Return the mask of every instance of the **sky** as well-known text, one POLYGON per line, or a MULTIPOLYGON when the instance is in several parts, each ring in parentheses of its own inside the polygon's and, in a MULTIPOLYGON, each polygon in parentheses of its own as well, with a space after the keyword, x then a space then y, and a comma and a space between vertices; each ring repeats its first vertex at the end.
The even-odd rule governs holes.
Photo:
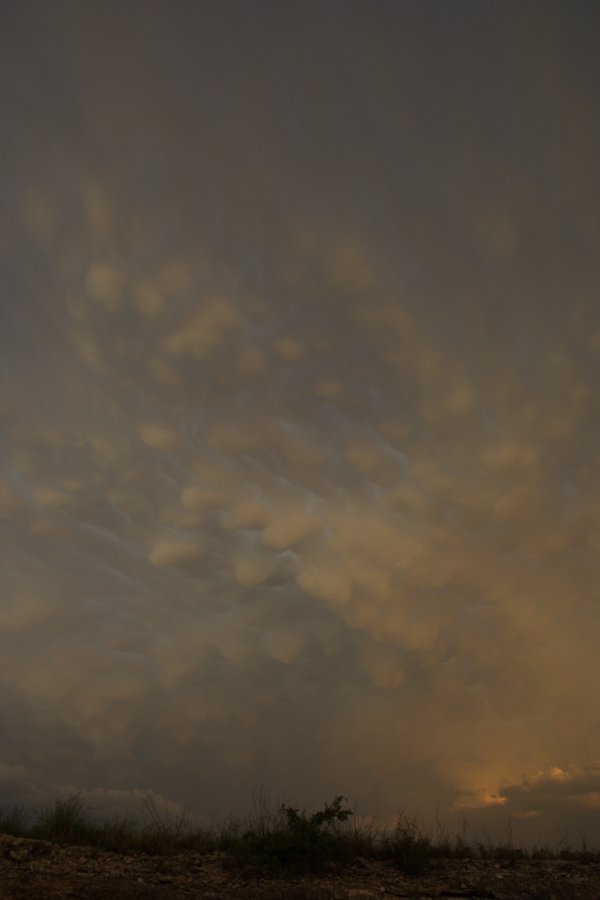
POLYGON ((79 790, 100 810, 145 798, 207 818, 248 809, 255 792, 310 808, 344 794, 361 814, 388 818, 400 811, 490 835, 511 833, 517 841, 600 840, 600 481, 598 464, 600 360, 600 6, 583 0, 482 3, 477 0, 127 1, 18 0, 0 10, 0 522, 0 798, 34 805, 79 790))

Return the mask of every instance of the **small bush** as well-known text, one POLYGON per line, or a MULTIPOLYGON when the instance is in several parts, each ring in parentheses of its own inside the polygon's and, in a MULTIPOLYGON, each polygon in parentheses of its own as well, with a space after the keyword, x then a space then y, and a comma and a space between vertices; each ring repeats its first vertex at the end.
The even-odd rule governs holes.
POLYGON ((425 870, 433 853, 433 846, 430 839, 419 826, 416 820, 403 816, 399 816, 395 828, 391 835, 384 836, 381 847, 381 854, 384 858, 392 860, 404 873, 412 876, 420 874, 425 870))
POLYGON ((88 811, 80 795, 76 794, 64 799, 57 799, 39 812, 37 821, 33 829, 33 836, 62 843, 95 843, 94 839, 96 830, 90 818, 88 811))
POLYGON ((30 816, 25 806, 18 804, 7 808, 0 810, 0 833, 10 834, 18 837, 27 835, 30 816))
POLYGON ((249 829, 231 848, 233 863, 261 868, 279 868, 298 871, 315 871, 323 867, 326 862, 339 860, 345 856, 350 846, 336 830, 337 823, 347 821, 353 811, 341 808, 344 797, 340 795, 322 809, 309 816, 296 808, 280 806, 281 820, 279 825, 266 830, 249 829))
POLYGON ((331 804, 325 803, 323 810, 318 811, 307 817, 305 813, 299 813, 298 808, 288 807, 282 807, 285 813, 290 831, 297 833, 321 834, 322 825, 334 825, 338 822, 344 822, 353 814, 351 810, 343 809, 341 804, 345 797, 338 795, 331 804))
POLYGON ((315 871, 345 863, 360 864, 362 859, 386 859, 406 874, 417 876, 424 871, 432 858, 494 860, 503 865, 515 865, 521 860, 561 859, 589 863, 600 862, 600 849, 591 849, 583 842, 579 850, 563 844, 559 849, 545 846, 527 850, 513 846, 510 834, 507 841, 495 843, 490 839, 474 842, 465 841, 465 831, 453 839, 440 831, 436 839, 429 836, 413 818, 399 816, 393 831, 381 831, 374 821, 347 822, 354 812, 343 807, 344 797, 340 795, 312 814, 283 804, 273 810, 262 797, 258 798, 253 816, 246 818, 229 817, 219 826, 208 829, 195 827, 187 815, 173 816, 167 808, 159 808, 150 796, 143 805, 140 816, 128 815, 99 818, 85 806, 82 795, 77 794, 53 802, 34 813, 19 805, 0 810, 0 832, 26 838, 40 838, 67 844, 86 845, 120 852, 165 855, 188 850, 203 853, 219 850, 226 851, 231 865, 258 871, 262 869, 278 870, 282 873, 315 871))

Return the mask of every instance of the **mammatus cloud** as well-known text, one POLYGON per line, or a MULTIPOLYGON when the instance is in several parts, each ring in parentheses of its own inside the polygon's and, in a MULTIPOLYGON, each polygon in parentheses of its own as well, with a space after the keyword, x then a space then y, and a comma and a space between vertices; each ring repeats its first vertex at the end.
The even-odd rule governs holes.
MULTIPOLYGON (((341 10, 366 66, 349 65, 333 35, 310 40, 280 11, 281 43, 250 31, 264 52, 250 50, 214 10, 200 29, 194 5, 183 2, 178 13, 158 9, 132 32, 131 11, 71 10, 62 24, 10 13, 20 55, 6 47, 9 69, 30 86, 11 102, 10 179, 0 225, 12 220, 3 344, 1 516, 3 532, 2 721, 7 723, 0 773, 6 796, 31 802, 65 788, 134 805, 146 791, 198 813, 227 812, 256 786, 303 805, 343 791, 367 811, 387 817, 403 807, 427 817, 440 808, 489 832, 515 817, 529 841, 561 825, 596 840, 597 676, 598 485, 596 476, 598 323, 595 300, 577 279, 596 275, 591 253, 566 239, 543 203, 553 203, 592 235, 598 207, 581 187, 524 162, 524 149, 551 164, 546 133, 521 120, 520 100, 501 135, 522 134, 522 145, 496 147, 494 116, 478 96, 481 77, 512 110, 512 90, 475 59, 448 72, 436 26, 415 10, 341 10), (434 93, 414 93, 396 58, 422 83, 421 57, 454 92, 448 102, 464 131, 453 130, 434 93), (330 80, 332 52, 346 76, 364 70, 364 86, 330 80), (304 144, 293 131, 283 96, 295 98, 304 144), (38 53, 42 24, 65 54, 38 53), (276 55, 283 95, 258 61, 276 55), (95 47, 107 28, 115 41, 110 60, 95 47), (388 31, 401 42, 382 70, 388 31), (404 17, 413 22, 419 53, 406 43, 404 17), (334 92, 311 96, 313 78, 334 92), (389 125, 402 107, 402 134, 389 125), (228 59, 231 78, 216 77, 228 59)), ((557 69, 550 32, 531 57, 507 34, 522 91, 540 94, 560 134, 565 109, 531 72, 557 69)), ((583 155, 598 145, 595 130, 580 124, 583 155)), ((553 78, 575 97, 580 83, 558 69, 553 78)), ((515 11, 497 13, 516 35, 523 24, 515 11)), ((555 151, 573 170, 576 151, 562 146, 555 151)), ((464 21, 489 37, 472 10, 464 21)))

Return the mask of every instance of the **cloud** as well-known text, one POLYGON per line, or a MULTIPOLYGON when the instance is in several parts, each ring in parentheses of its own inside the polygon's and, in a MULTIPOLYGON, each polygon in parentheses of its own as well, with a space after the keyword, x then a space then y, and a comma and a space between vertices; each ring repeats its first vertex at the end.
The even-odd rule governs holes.
POLYGON ((339 379, 331 377, 319 380, 315 385, 314 390, 317 396, 330 399, 335 398, 342 394, 344 390, 344 384, 339 379))
POLYGON ((286 362, 291 363, 301 361, 304 357, 306 352, 302 345, 297 339, 290 337, 281 337, 273 341, 273 346, 278 356, 286 362))
POLYGON ((321 527, 321 520, 316 514, 291 507, 274 508, 269 512, 266 526, 263 532, 263 541, 266 546, 278 550, 285 550, 293 547, 311 535, 321 527))
POLYGON ((136 308, 141 314, 150 318, 158 318, 163 316, 166 312, 167 306, 164 298, 157 288, 151 283, 146 283, 142 282, 136 286, 133 297, 133 301, 136 308))
POLYGON ((174 452, 181 449, 181 441, 178 434, 171 430, 155 424, 148 423, 141 426, 139 430, 139 434, 141 439, 145 445, 153 449, 165 452, 174 452))
POLYGON ((260 448, 265 438, 264 430, 257 428, 256 423, 245 425, 239 423, 235 425, 221 423, 214 426, 206 437, 207 442, 211 448, 222 454, 235 454, 254 451, 260 448))
POLYGON ((329 604, 335 608, 344 607, 350 599, 352 590, 352 582, 347 576, 338 571, 332 570, 326 565, 320 567, 314 564, 302 566, 297 578, 298 584, 312 596, 329 604))
POLYGON ((262 639, 262 645, 268 656, 278 662, 288 665, 298 658, 305 648, 307 643, 305 638, 300 632, 285 628, 272 630, 267 632, 262 639))
POLYGON ((361 655, 361 661, 367 675, 372 682, 377 688, 393 690, 400 688, 406 681, 406 672, 399 653, 390 645, 373 642, 364 646, 361 655))
POLYGON ((241 319, 239 314, 230 302, 222 298, 216 298, 205 303, 200 310, 190 316, 181 329, 172 333, 164 342, 164 349, 168 357, 178 359, 189 357, 200 359, 205 359, 220 346, 231 332, 240 326, 241 319))
POLYGON ((538 813, 545 808, 557 809, 564 805, 564 800, 568 799, 570 805, 583 807, 600 808, 600 766, 595 765, 587 768, 571 766, 566 770, 556 766, 532 776, 521 784, 504 787, 500 795, 506 800, 509 809, 525 813, 538 813))
POLYGON ((43 507, 49 509, 63 509, 65 510, 72 509, 78 505, 77 499, 68 493, 49 486, 39 486, 34 491, 34 495, 37 502, 43 507))
MULTIPOLYGON (((128 40, 130 11, 85 9, 74 23, 15 9, 1 51, 18 89, 9 105, 8 170, 0 212, 9 294, 0 328, 2 415, 0 513, 6 595, 0 618, 4 777, 15 800, 85 786, 124 802, 148 789, 178 805, 222 813, 243 805, 256 783, 303 804, 344 791, 366 810, 391 816, 400 805, 424 814, 437 805, 473 818, 473 827, 501 828, 510 814, 532 830, 568 825, 597 836, 597 712, 592 689, 600 675, 596 640, 600 493, 597 476, 598 313, 587 286, 598 283, 594 245, 598 204, 591 189, 598 142, 592 126, 594 66, 575 15, 558 66, 552 28, 530 43, 517 11, 501 12, 500 36, 451 66, 427 17, 392 4, 375 17, 349 5, 343 16, 353 64, 307 14, 304 31, 283 6, 277 16, 278 49, 248 14, 234 52, 217 7, 199 24, 185 1, 175 18, 165 5, 128 40), (500 59, 511 58, 518 97, 502 83, 500 59), (494 147, 498 108, 508 115, 501 152, 494 147), (426 72, 449 96, 414 89, 426 72), (42 39, 59 50, 52 65, 38 50, 42 39), (530 98, 545 115, 533 123, 530 98)), ((459 48, 473 23, 468 14, 450 43, 459 48)))
POLYGON ((149 559, 155 566, 164 566, 184 568, 190 566, 194 566, 201 558, 203 554, 203 549, 192 543, 180 540, 167 538, 159 538, 152 544, 149 555, 149 559))
POLYGON ((583 841, 589 841, 600 806, 600 775, 597 763, 584 767, 570 766, 565 769, 558 766, 550 766, 545 770, 532 775, 517 783, 504 785, 494 794, 487 795, 483 792, 462 797, 457 805, 471 822, 471 828, 499 834, 511 822, 516 839, 539 846, 545 843, 559 843, 577 847, 583 841))
POLYGON ((11 632, 26 628, 48 619, 60 609, 56 602, 32 592, 17 589, 13 592, 7 592, 3 606, 0 612, 0 633, 11 632))
POLYGON ((234 561, 234 577, 239 584, 244 587, 256 586, 267 581, 273 572, 274 568, 274 560, 265 554, 261 555, 256 553, 243 552, 236 555, 234 561))
POLYGON ((365 248, 354 240, 337 241, 333 246, 323 252, 321 260, 326 276, 336 288, 362 294, 373 291, 377 284, 376 272, 368 258, 365 248))
POLYGON ((82 360, 92 371, 100 375, 104 375, 108 374, 109 370, 108 362, 106 356, 97 340, 89 331, 84 328, 78 328, 73 331, 73 341, 82 360))
POLYGON ((120 307, 123 284, 123 278, 116 268, 110 264, 97 262, 91 266, 86 277, 86 288, 89 296, 103 306, 108 312, 116 312, 120 307))
POLYGON ((265 356, 261 351, 254 347, 246 347, 241 350, 238 356, 237 363, 237 372, 244 378, 260 378, 267 374, 268 370, 268 364, 265 356))

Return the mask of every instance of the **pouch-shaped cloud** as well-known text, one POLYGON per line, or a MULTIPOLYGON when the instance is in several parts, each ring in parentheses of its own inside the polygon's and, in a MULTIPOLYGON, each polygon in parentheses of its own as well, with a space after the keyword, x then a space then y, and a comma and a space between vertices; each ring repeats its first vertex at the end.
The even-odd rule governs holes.
POLYGON ((259 450, 263 445, 265 438, 264 430, 256 422, 253 424, 240 422, 236 425, 221 423, 215 425, 208 434, 206 438, 208 445, 219 453, 228 454, 246 453, 259 450))
POLYGON ((133 301, 136 308, 141 314, 150 318, 157 318, 162 316, 166 312, 167 306, 165 301, 159 290, 151 283, 142 282, 136 286, 133 296, 133 301))
POLYGON ((485 449, 483 453, 483 461, 485 465, 492 469, 499 470, 510 468, 534 468, 538 465, 540 458, 540 448, 533 446, 520 446, 513 442, 504 442, 492 446, 485 449))
POLYGON ((340 379, 333 377, 320 379, 314 386, 314 391, 317 396, 329 399, 338 398, 344 391, 344 384, 340 379))
POLYGON ((123 277, 113 265, 99 262, 93 264, 86 277, 86 286, 89 296, 111 312, 115 312, 119 309, 123 284, 123 277))
POLYGON ((293 469, 303 469, 323 465, 327 459, 326 454, 314 437, 306 434, 304 430, 288 420, 282 420, 270 424, 266 432, 272 447, 279 449, 283 462, 293 469))
POLYGON ((281 628, 268 631, 261 639, 261 644, 268 656, 280 663, 289 664, 299 657, 299 656, 305 648, 306 642, 305 636, 297 630, 293 630, 289 628, 281 628))
POLYGON ((172 358, 179 359, 189 357, 200 359, 205 359, 222 344, 231 331, 239 327, 241 323, 241 316, 230 302, 224 299, 218 298, 202 303, 200 310, 192 315, 179 330, 172 333, 164 342, 164 348, 167 355, 172 358))
POLYGON ((376 271, 369 260, 365 248, 351 240, 337 242, 331 247, 322 252, 321 261, 326 275, 336 287, 348 292, 362 294, 373 291, 376 287, 377 281, 376 271))
POLYGON ((379 688, 393 690, 402 686, 406 681, 406 672, 398 648, 380 643, 372 642, 365 645, 361 652, 361 662, 367 675, 375 686, 379 688))
POLYGON ((180 568, 184 568, 196 565, 204 554, 203 548, 192 542, 184 541, 171 538, 159 538, 152 544, 149 555, 149 559, 154 565, 180 568))
POLYGON ((229 509, 225 511, 221 518, 221 524, 226 530, 247 529, 263 529, 269 518, 268 503, 260 492, 246 489, 240 492, 240 498, 233 501, 229 509))
POLYGON ((174 452, 181 448, 182 443, 178 434, 172 430, 156 424, 148 423, 141 426, 139 430, 139 434, 141 439, 145 445, 151 448, 165 452, 174 452))
POLYGON ((346 605, 351 597, 352 589, 352 580, 337 568, 332 567, 325 562, 320 565, 312 564, 306 565, 301 568, 297 576, 297 581, 300 587, 312 596, 329 604, 337 609, 346 605))
POLYGON ((8 632, 30 627, 51 617, 59 608, 56 603, 32 591, 25 591, 17 589, 12 591, 6 590, 0 612, 0 633, 8 632))
POLYGON ((317 514, 297 508, 291 504, 275 506, 269 510, 267 522, 263 532, 263 540, 265 545, 276 550, 284 550, 295 547, 299 543, 317 531, 324 524, 317 514))
POLYGON ((268 370, 268 363, 264 354, 255 347, 249 346, 241 349, 238 355, 236 367, 239 374, 244 378, 258 378, 267 374, 268 370))
POLYGON ((73 509, 79 505, 78 498, 67 492, 48 486, 40 486, 35 489, 34 495, 37 502, 43 507, 47 509, 58 509, 67 511, 73 509))
POLYGON ((78 327, 73 330, 72 337, 77 350, 83 362, 94 372, 100 375, 107 375, 109 372, 109 367, 106 355, 101 348, 101 345, 92 333, 84 327, 78 327))
POLYGON ((288 337, 282 337, 274 340, 273 345, 275 351, 282 360, 289 363, 298 362, 304 358, 306 352, 300 341, 294 338, 288 337))
POLYGON ((265 582, 274 571, 274 559, 265 554, 252 553, 248 551, 242 551, 234 558, 234 576, 237 582, 243 587, 255 586, 265 582))
POLYGON ((217 487, 203 487, 195 485, 188 485, 182 489, 181 496, 181 501, 184 508, 193 511, 202 511, 207 508, 221 505, 225 496, 223 490, 217 487))
POLYGON ((233 555, 233 570, 235 579, 242 587, 252 587, 260 584, 275 585, 284 584, 293 580, 297 565, 297 559, 295 554, 289 551, 275 554, 268 553, 263 547, 257 545, 253 547, 247 545, 233 555))
POLYGON ((0 615, 3 720, 9 723, 0 752, 14 803, 33 786, 104 786, 119 793, 149 788, 197 811, 240 809, 256 783, 283 797, 295 789, 299 806, 343 791, 366 810, 388 815, 411 803, 418 814, 463 797, 494 823, 510 808, 544 825, 564 811, 588 825, 596 800, 598 629, 600 502, 597 472, 598 306, 588 286, 599 284, 596 110, 600 57, 592 52, 595 12, 551 8, 541 33, 518 4, 462 4, 459 15, 436 17, 419 4, 338 3, 340 31, 324 27, 316 5, 269 4, 261 18, 242 0, 224 4, 152 4, 152 15, 137 15, 142 4, 78 4, 76 16, 56 16, 48 4, 13 3, 0 37, 6 129, 0 207, 6 299, 0 306, 2 403, 0 541, 7 594, 0 615))

